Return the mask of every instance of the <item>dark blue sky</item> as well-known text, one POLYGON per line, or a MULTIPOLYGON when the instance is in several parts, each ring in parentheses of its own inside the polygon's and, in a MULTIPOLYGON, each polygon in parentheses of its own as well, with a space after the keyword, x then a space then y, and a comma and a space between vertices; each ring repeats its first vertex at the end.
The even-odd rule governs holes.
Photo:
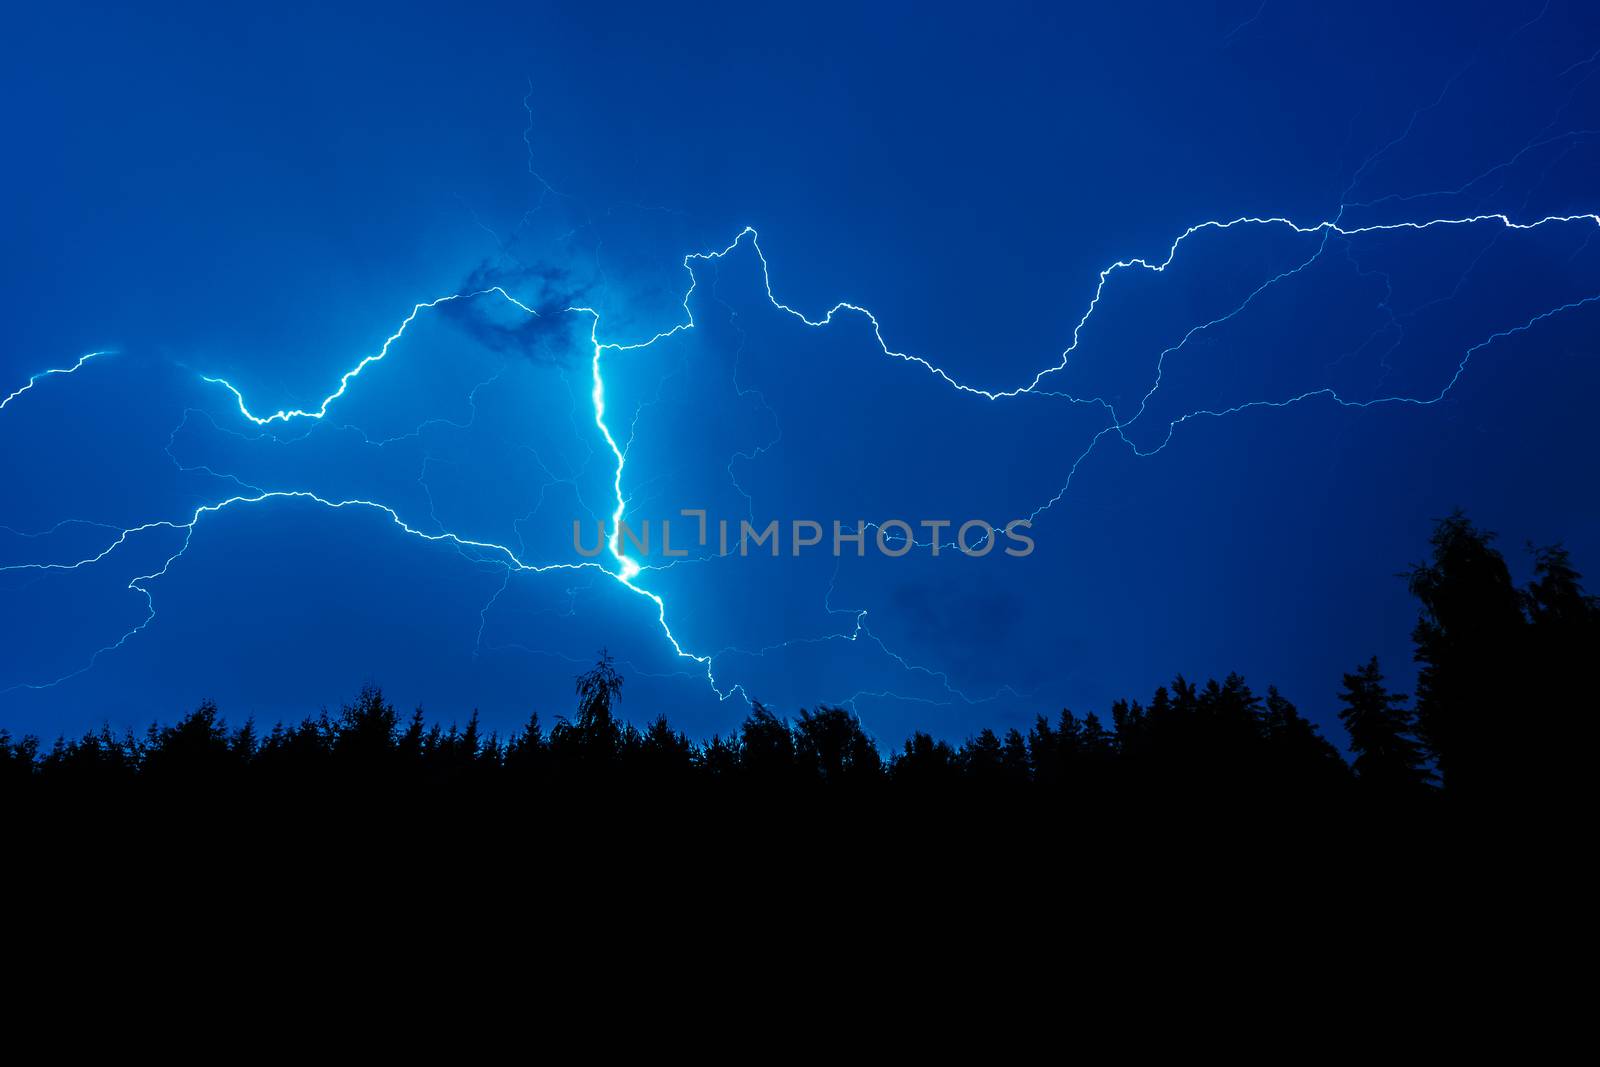
POLYGON ((571 707, 571 675, 607 645, 623 663, 626 710, 697 734, 729 730, 752 695, 784 711, 848 701, 878 738, 895 744, 914 727, 959 737, 1067 706, 1099 712, 1180 672, 1275 683, 1341 741, 1332 698, 1341 672, 1375 653, 1407 685, 1414 618, 1399 572, 1422 555, 1434 519, 1459 506, 1500 534, 1517 571, 1524 540, 1566 540, 1581 566, 1600 560, 1600 510, 1594 496, 1600 15, 1582 4, 330 5, 223 12, 214 6, 63 5, 9 14, 0 63, 8 164, 0 171, 0 398, 97 350, 74 374, 47 375, 0 409, 0 723, 44 734, 169 717, 212 697, 235 720, 311 713, 379 681, 397 702, 502 728, 571 707), (814 329, 772 305, 750 237, 696 268, 695 327, 641 348, 606 348, 604 423, 627 458, 621 481, 628 516, 658 520, 697 506, 733 520, 1008 519, 1037 513, 1029 557, 693 561, 644 571, 630 587, 570 550, 573 519, 610 516, 617 457, 594 418, 590 341, 633 346, 684 321, 685 255, 728 248, 746 226, 758 229, 776 298, 815 321, 840 301, 871 309, 886 345, 941 369, 885 356, 869 320, 850 310, 814 329), (539 316, 493 294, 426 307, 318 418, 256 426, 221 377, 258 417, 282 409, 316 410, 423 302, 497 286, 539 316), (1190 226, 1245 217, 1292 219, 1199 230, 1160 273, 1115 262, 1163 262, 1190 226))

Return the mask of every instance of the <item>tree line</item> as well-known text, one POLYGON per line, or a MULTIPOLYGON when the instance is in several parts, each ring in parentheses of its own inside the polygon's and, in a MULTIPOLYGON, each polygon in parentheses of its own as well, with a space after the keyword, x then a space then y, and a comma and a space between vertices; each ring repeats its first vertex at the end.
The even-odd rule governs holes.
POLYGON ((0 731, 0 789, 85 799, 144 791, 193 792, 420 794, 440 789, 464 793, 644 796, 800 795, 1107 799, 1194 798, 1254 800, 1421 802, 1440 796, 1478 799, 1571 786, 1579 781, 1595 712, 1588 670, 1600 660, 1600 601, 1587 595, 1564 547, 1531 548, 1534 578, 1518 588, 1491 535, 1458 513, 1437 524, 1430 558, 1405 575, 1420 610, 1413 637, 1419 673, 1415 698, 1390 690, 1375 656, 1344 675, 1338 693, 1350 760, 1274 686, 1258 694, 1237 673, 1201 684, 1179 677, 1144 702, 1119 700, 1102 716, 1065 711, 1001 733, 986 728, 956 745, 918 731, 896 751, 882 751, 848 709, 824 706, 801 711, 791 721, 756 702, 735 733, 694 742, 660 716, 640 730, 618 714, 623 680, 608 654, 575 680, 576 713, 546 726, 536 715, 508 738, 483 731, 475 712, 463 727, 428 722, 420 709, 404 718, 376 687, 341 708, 262 732, 250 720, 230 729, 213 703, 139 736, 103 729, 49 745, 0 731))

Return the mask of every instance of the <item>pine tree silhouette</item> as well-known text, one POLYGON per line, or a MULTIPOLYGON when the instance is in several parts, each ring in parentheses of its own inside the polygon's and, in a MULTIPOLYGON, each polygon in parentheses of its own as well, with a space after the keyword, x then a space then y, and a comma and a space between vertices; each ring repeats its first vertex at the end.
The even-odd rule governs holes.
POLYGON ((1538 714, 1534 729, 1542 740, 1528 756, 1529 768, 1537 771, 1524 786, 1533 792, 1577 793, 1588 776, 1587 764, 1599 740, 1592 699, 1585 696, 1591 689, 1593 665, 1600 661, 1600 600, 1584 593, 1579 574, 1564 547, 1533 548, 1535 577, 1524 590, 1524 604, 1531 622, 1527 667, 1529 705, 1538 714))
POLYGON ((24 794, 85 801, 103 813, 136 796, 179 801, 180 810, 228 811, 238 799, 307 800, 315 811, 390 811, 394 799, 414 800, 413 813, 461 796, 475 803, 523 799, 527 810, 637 815, 657 802, 716 795, 719 810, 769 814, 792 799, 795 812, 814 810, 819 798, 915 797, 917 807, 949 798, 951 815, 981 797, 1086 823, 1082 811, 1144 809, 1167 821, 1193 811, 1305 811, 1320 803, 1334 809, 1358 795, 1380 800, 1385 812, 1453 810, 1454 798, 1515 797, 1583 789, 1595 739, 1588 678, 1600 656, 1600 601, 1584 593, 1580 575, 1562 546, 1533 549, 1533 580, 1519 590, 1487 534, 1458 513, 1438 524, 1431 560, 1408 573, 1422 610, 1414 634, 1419 672, 1417 713, 1387 688, 1376 657, 1344 676, 1339 717, 1349 735, 1354 769, 1276 687, 1260 698, 1238 673, 1197 684, 1180 675, 1144 702, 1117 700, 1108 721, 1063 710, 1055 722, 1038 715, 1030 728, 980 729, 958 748, 919 730, 887 761, 854 713, 836 706, 800 711, 793 723, 754 702, 735 735, 695 743, 657 713, 624 720, 619 713, 623 679, 607 651, 574 680, 575 714, 546 732, 536 714, 506 740, 485 732, 475 710, 462 727, 428 721, 420 708, 403 720, 379 688, 368 686, 334 716, 325 711, 260 735, 251 721, 232 731, 210 701, 169 725, 117 736, 107 727, 42 749, 37 739, 0 733, 0 789, 8 798, 24 794))
POLYGON ((1413 716, 1405 706, 1409 698, 1404 694, 1389 693, 1384 684, 1378 660, 1375 656, 1354 672, 1345 674, 1339 698, 1346 706, 1338 713, 1350 736, 1350 747, 1355 754, 1354 771, 1364 787, 1375 791, 1396 792, 1420 789, 1435 777, 1428 767, 1422 745, 1412 736, 1414 728, 1413 716))
POLYGON ((1411 568, 1409 586, 1423 610, 1413 633, 1419 670, 1415 718, 1417 735, 1436 761, 1446 789, 1464 795, 1481 796, 1492 790, 1496 776, 1503 785, 1522 776, 1524 756, 1518 738, 1503 727, 1523 710, 1527 636, 1522 594, 1515 588, 1504 559, 1492 545, 1495 534, 1479 530, 1459 511, 1440 522, 1431 538, 1432 561, 1411 568))

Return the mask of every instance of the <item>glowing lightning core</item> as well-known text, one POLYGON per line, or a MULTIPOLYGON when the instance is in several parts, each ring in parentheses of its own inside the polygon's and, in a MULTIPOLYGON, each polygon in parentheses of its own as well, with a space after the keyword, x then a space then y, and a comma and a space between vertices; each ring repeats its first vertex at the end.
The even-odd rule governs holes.
MULTIPOLYGON (((759 260, 766 297, 774 308, 813 328, 828 326, 841 311, 859 314, 869 322, 883 356, 919 365, 958 391, 994 401, 1037 392, 1047 376, 1065 369, 1112 276, 1133 268, 1161 274, 1172 265, 1185 241, 1202 232, 1248 226, 1286 228, 1301 235, 1354 237, 1366 234, 1491 224, 1516 232, 1576 222, 1600 227, 1600 213, 1549 216, 1521 223, 1501 212, 1351 227, 1332 220, 1303 225, 1284 217, 1242 217, 1196 223, 1174 238, 1161 259, 1121 259, 1100 271, 1091 300, 1073 330, 1071 341, 1055 363, 1037 372, 1027 384, 1005 389, 987 389, 962 382, 925 357, 896 350, 885 340, 879 318, 867 307, 840 301, 816 319, 781 301, 773 291, 769 263, 756 229, 747 226, 722 250, 686 254, 682 262, 691 280, 681 300, 684 320, 636 343, 608 342, 600 340, 600 313, 592 307, 572 306, 562 311, 590 315, 592 420, 614 458, 612 532, 608 545, 617 570, 606 572, 631 591, 653 601, 662 630, 677 656, 699 663, 720 697, 735 691, 719 687, 711 669, 715 654, 703 655, 686 650, 671 630, 664 599, 635 582, 643 568, 624 552, 620 528, 627 508, 623 485, 627 456, 606 422, 606 396, 602 365, 603 353, 641 350, 696 326, 691 302, 699 282, 694 265, 724 259, 747 240, 759 260)), ((1443 399, 1459 380, 1473 354, 1497 340, 1525 330, 1550 316, 1600 300, 1599 295, 1552 308, 1524 323, 1496 333, 1466 351, 1449 381, 1432 397, 1385 396, 1364 401, 1345 400, 1332 389, 1316 389, 1288 399, 1253 401, 1220 411, 1199 410, 1173 420, 1161 445, 1135 454, 1150 455, 1165 447, 1177 425, 1195 417, 1218 417, 1256 407, 1285 407, 1322 395, 1345 407, 1366 407, 1384 403, 1431 404, 1443 399)), ((538 314, 498 286, 472 292, 453 294, 418 304, 376 353, 367 357, 340 378, 338 387, 314 410, 279 411, 262 418, 251 413, 240 390, 222 378, 206 378, 231 390, 244 417, 259 425, 296 418, 320 419, 345 392, 351 380, 369 364, 382 359, 421 311, 451 301, 493 294, 528 313, 538 314)), ((1131 418, 1116 419, 1096 436, 1072 465, 1073 472, 1107 433, 1115 432, 1131 446, 1124 432, 1143 412, 1160 384, 1161 365, 1158 361, 1156 380, 1131 418)), ((1304 264, 1264 282, 1232 312, 1191 329, 1180 342, 1161 353, 1162 361, 1199 331, 1229 319, 1266 288, 1303 269, 1304 264)), ((1111 406, 1101 398, 1080 398, 1052 392, 1072 401, 1111 406)), ((1034 511, 1035 515, 1060 499, 1060 494, 1034 511)))
MULTIPOLYGON (((1204 222, 1188 228, 1170 243, 1163 259, 1122 259, 1101 270, 1090 301, 1074 327, 1070 343, 1055 362, 1038 371, 1026 384, 1004 389, 984 388, 962 382, 928 359, 891 348, 874 313, 862 306, 841 301, 814 319, 778 299, 772 288, 770 267, 756 230, 747 226, 722 250, 687 254, 682 262, 690 280, 681 302, 684 320, 641 341, 626 343, 600 340, 601 315, 593 307, 571 306, 556 312, 590 315, 592 420, 614 459, 611 553, 615 571, 593 563, 536 565, 525 562, 508 546, 461 537, 453 533, 429 534, 408 525, 391 507, 368 500, 331 500, 303 490, 261 491, 198 507, 186 521, 155 521, 125 529, 101 551, 70 564, 20 564, 0 570, 72 570, 100 562, 135 535, 159 527, 185 531, 183 543, 158 571, 132 579, 127 587, 146 597, 147 618, 115 642, 99 650, 81 670, 32 688, 48 687, 91 668, 101 654, 119 647, 150 624, 156 614, 147 583, 162 576, 186 552, 200 518, 233 506, 283 499, 309 500, 330 508, 362 507, 380 510, 409 535, 488 553, 511 572, 597 569, 654 604, 658 623, 677 656, 697 663, 721 699, 744 690, 720 686, 713 671, 714 659, 737 648, 702 655, 685 649, 670 627, 664 598, 636 583, 644 568, 624 552, 620 529, 628 504, 623 488, 627 455, 608 426, 602 355, 644 349, 696 326, 691 301, 699 283, 695 265, 722 260, 748 240, 759 261, 766 297, 774 308, 813 328, 827 327, 841 311, 859 314, 869 322, 883 356, 918 365, 957 391, 995 402, 1036 392, 1080 403, 1097 404, 1111 413, 1111 419, 1070 466, 1067 485, 1033 514, 1052 506, 1067 491, 1073 473, 1107 434, 1116 433, 1137 455, 1150 455, 1167 446, 1177 426, 1191 418, 1224 416, 1255 407, 1286 407, 1321 395, 1350 408, 1392 403, 1427 405, 1443 399, 1457 383, 1475 352, 1500 339, 1521 332, 1554 315, 1599 301, 1599 294, 1549 309, 1520 324, 1495 333, 1466 351, 1449 381, 1432 397, 1385 396, 1363 401, 1348 401, 1327 387, 1286 399, 1253 401, 1222 410, 1197 410, 1172 421, 1161 445, 1141 452, 1124 432, 1141 416, 1160 385, 1163 361, 1197 333, 1237 315, 1262 291, 1301 270, 1323 253, 1328 237, 1492 224, 1512 232, 1566 224, 1600 225, 1600 214, 1549 216, 1521 223, 1500 212, 1421 221, 1347 226, 1336 220, 1303 225, 1282 217, 1244 217, 1204 222), (1188 239, 1204 231, 1226 231, 1245 226, 1282 228, 1324 240, 1312 259, 1263 283, 1230 313, 1190 329, 1179 342, 1160 353, 1154 383, 1132 416, 1119 419, 1109 402, 1099 397, 1076 397, 1040 388, 1047 377, 1065 369, 1112 276, 1130 269, 1164 273, 1188 239)), ((368 366, 383 360, 422 311, 456 301, 494 295, 531 316, 540 314, 498 286, 451 294, 417 304, 377 350, 348 370, 315 409, 282 409, 262 416, 252 412, 241 390, 222 377, 203 378, 230 391, 243 418, 258 426, 301 419, 321 420, 368 366)), ((854 611, 854 630, 817 640, 856 640, 864 633, 903 667, 941 678, 947 691, 970 702, 939 673, 910 664, 864 627, 865 611, 854 611)), ((71 368, 42 372, 0 403, 0 409, 46 375, 72 373, 99 353, 90 353, 71 368)))

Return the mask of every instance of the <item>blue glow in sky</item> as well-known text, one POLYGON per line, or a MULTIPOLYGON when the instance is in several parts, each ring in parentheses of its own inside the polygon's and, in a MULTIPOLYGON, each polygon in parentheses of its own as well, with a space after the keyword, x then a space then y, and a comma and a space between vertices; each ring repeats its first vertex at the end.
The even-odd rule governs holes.
POLYGON ((1521 541, 1565 539, 1579 563, 1600 558, 1592 425, 1600 299, 1600 15, 1582 4, 1316 5, 1240 4, 805 7, 568 5, 346 6, 252 12, 69 4, 11 15, 0 64, 7 133, 0 290, 9 343, 0 347, 0 724, 48 735, 169 718, 210 697, 233 719, 297 718, 379 681, 396 702, 501 728, 570 710, 572 675, 608 646, 628 679, 623 710, 704 735, 735 726, 752 696, 780 710, 846 703, 888 744, 919 727, 950 737, 1147 692, 1177 672, 1275 682, 1331 735, 1338 676, 1374 653, 1407 681, 1414 608, 1397 573, 1422 554, 1432 521, 1459 506, 1502 536, 1515 566, 1521 541), (669 560, 572 551, 572 522, 674 518, 675 542, 694 528, 678 509, 705 508, 711 521, 1032 519, 1033 555, 787 555, 669 560))

